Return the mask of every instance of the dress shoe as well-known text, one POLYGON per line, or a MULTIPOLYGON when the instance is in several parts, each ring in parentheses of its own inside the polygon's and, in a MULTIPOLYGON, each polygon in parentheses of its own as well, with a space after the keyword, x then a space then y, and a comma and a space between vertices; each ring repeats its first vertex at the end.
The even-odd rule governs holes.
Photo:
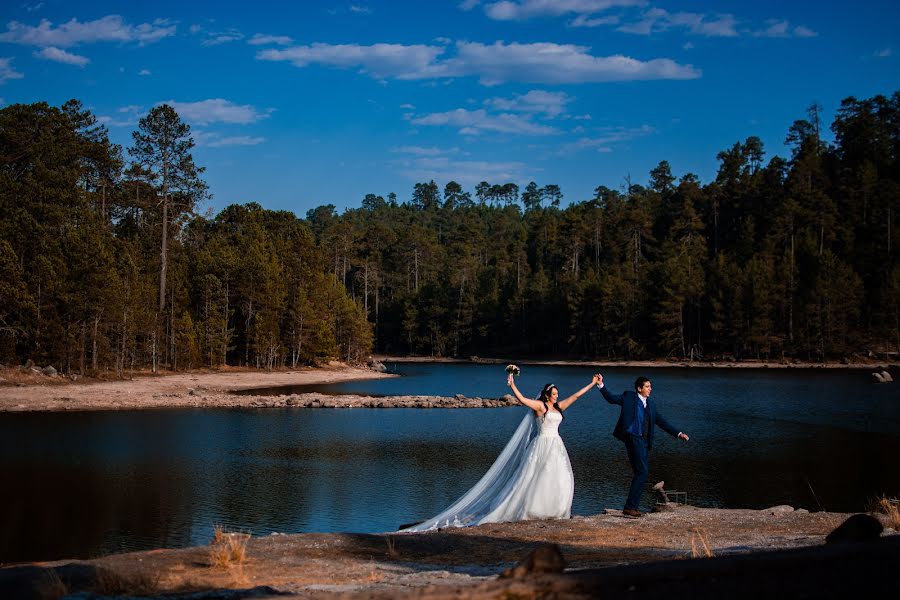
POLYGON ((622 511, 626 517, 635 518, 639 518, 643 516, 643 513, 638 510, 634 509, 629 509, 627 508, 622 511))

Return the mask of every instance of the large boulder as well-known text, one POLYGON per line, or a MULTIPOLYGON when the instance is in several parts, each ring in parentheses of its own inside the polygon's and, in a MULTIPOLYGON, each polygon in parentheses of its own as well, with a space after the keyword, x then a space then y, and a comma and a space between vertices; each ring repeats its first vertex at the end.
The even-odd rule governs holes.
POLYGON ((879 520, 872 516, 867 514, 856 514, 851 516, 826 536, 826 543, 859 542, 864 542, 878 540, 883 530, 883 527, 879 520))
POLYGON ((42 368, 41 371, 43 375, 50 377, 56 377, 58 374, 57 370, 51 365, 42 368))
POLYGON ((531 575, 550 573, 562 573, 565 568, 565 561, 559 546, 556 544, 547 544, 538 547, 533 551, 524 560, 514 567, 507 569, 501 573, 500 578, 520 578, 531 575))

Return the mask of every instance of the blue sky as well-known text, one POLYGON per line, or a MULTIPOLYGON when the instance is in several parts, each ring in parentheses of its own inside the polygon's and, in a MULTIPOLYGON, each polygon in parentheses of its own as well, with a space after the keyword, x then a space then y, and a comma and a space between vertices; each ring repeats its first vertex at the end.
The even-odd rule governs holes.
POLYGON ((455 179, 471 192, 477 182, 559 184, 566 203, 590 198, 598 185, 619 188, 627 176, 641 184, 659 160, 668 160, 677 176, 693 171, 705 183, 716 176, 716 153, 753 134, 763 139, 768 157, 789 154, 782 143, 788 127, 815 101, 829 124, 842 98, 891 94, 900 88, 900 2, 715 2, 711 1, 557 0, 391 2, 374 0, 287 2, 117 2, 12 0, 0 8, 0 105, 46 101, 55 105, 77 97, 109 127, 113 141, 128 147, 138 119, 157 103, 169 102, 191 126, 196 139, 195 162, 205 167, 213 198, 205 207, 217 211, 230 203, 255 201, 267 208, 292 210, 300 216, 321 203, 355 208, 367 192, 408 200, 414 183, 434 179, 440 187, 455 179))

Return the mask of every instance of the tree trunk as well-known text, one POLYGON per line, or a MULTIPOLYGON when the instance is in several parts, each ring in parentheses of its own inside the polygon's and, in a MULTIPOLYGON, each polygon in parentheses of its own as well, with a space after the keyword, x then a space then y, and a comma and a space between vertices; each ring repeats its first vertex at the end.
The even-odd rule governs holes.
POLYGON ((789 269, 790 267, 789 284, 789 339, 792 343, 794 340, 793 325, 793 310, 794 288, 794 236, 792 232, 791 239, 790 262, 789 269))
POLYGON ((92 370, 95 374, 98 369, 98 362, 97 339, 98 328, 100 319, 99 314, 94 320, 92 338, 92 370))
POLYGON ((163 315, 166 299, 166 283, 167 261, 167 235, 168 213, 168 198, 164 192, 163 203, 162 232, 161 255, 160 280, 159 287, 159 312, 163 315))

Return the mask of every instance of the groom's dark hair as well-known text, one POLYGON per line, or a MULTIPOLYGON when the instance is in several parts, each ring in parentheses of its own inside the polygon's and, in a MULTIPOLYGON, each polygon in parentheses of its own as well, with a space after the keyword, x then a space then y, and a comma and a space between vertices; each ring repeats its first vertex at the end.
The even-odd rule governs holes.
POLYGON ((637 378, 634 385, 635 385, 635 389, 636 391, 641 389, 646 382, 651 381, 647 378, 642 376, 637 378))

